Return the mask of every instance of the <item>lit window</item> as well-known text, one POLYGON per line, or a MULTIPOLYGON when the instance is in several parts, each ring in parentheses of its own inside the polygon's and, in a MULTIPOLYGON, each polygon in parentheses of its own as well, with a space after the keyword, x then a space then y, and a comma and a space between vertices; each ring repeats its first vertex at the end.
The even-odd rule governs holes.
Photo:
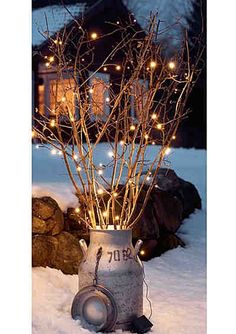
POLYGON ((50 109, 55 111, 58 107, 61 112, 69 112, 67 111, 73 112, 75 109, 75 98, 73 93, 75 84, 73 80, 71 79, 65 79, 61 80, 51 80, 50 83, 50 109))
POLYGON ((44 99, 45 87, 42 83, 41 85, 38 85, 38 110, 41 115, 45 114, 44 113, 44 106, 45 102, 44 99))

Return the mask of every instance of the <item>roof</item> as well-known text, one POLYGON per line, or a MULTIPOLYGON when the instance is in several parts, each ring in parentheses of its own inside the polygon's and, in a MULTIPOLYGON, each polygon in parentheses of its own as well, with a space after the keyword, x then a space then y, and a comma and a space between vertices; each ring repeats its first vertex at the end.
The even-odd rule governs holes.
POLYGON ((32 42, 33 46, 37 46, 41 44, 48 38, 48 34, 52 36, 70 22, 71 22, 74 16, 78 16, 82 14, 85 10, 86 4, 84 3, 76 3, 78 4, 68 5, 65 7, 61 5, 56 5, 48 6, 41 8, 34 9, 32 13, 32 42))

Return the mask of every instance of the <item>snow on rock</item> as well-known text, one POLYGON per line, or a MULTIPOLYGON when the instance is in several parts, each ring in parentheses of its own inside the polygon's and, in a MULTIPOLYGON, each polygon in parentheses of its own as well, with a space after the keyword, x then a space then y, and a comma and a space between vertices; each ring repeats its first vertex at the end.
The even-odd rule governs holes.
POLYGON ((67 5, 66 8, 64 6, 60 5, 47 6, 42 8, 34 9, 32 12, 32 42, 33 46, 37 46, 44 42, 48 38, 47 33, 50 36, 59 31, 75 17, 83 13, 85 7, 85 3, 79 3, 74 5, 67 5))
MULTIPOLYGON (((149 297, 152 303, 152 316, 151 321, 155 324, 151 333, 160 334, 206 334, 206 228, 205 197, 205 150, 200 150, 179 148, 174 150, 169 158, 176 173, 181 177, 191 182, 197 187, 202 198, 203 210, 198 210, 187 219, 179 229, 178 234, 186 244, 186 248, 178 248, 167 252, 161 256, 144 263, 146 278, 149 288, 149 297)), ((60 271, 49 268, 33 268, 33 334, 85 334, 90 332, 81 327, 79 321, 72 320, 70 314, 71 304, 78 287, 78 275, 65 275, 60 271)), ((47 192, 47 188, 57 193, 64 205, 68 202, 67 195, 71 201, 73 196, 69 194, 69 182, 64 174, 62 163, 55 172, 54 168, 59 162, 55 163, 59 157, 51 156, 48 150, 33 149, 33 182, 37 181, 37 186, 34 190, 47 192), (42 183, 45 188, 40 188, 42 183)), ((106 144, 101 144, 99 150, 101 154, 95 158, 99 161, 107 149, 106 144)), ((147 317, 150 313, 149 305, 144 295, 144 312, 147 317)), ((155 149, 151 147, 149 154, 155 149)))
POLYGON ((188 26, 187 18, 192 17, 193 7, 192 5, 195 0, 147 0, 123 0, 123 2, 131 12, 132 12, 143 29, 147 26, 147 21, 150 16, 150 12, 158 12, 158 17, 161 21, 160 27, 160 31, 161 35, 159 37, 160 39, 167 38, 170 46, 174 46, 178 45, 181 41, 182 37, 182 32, 183 28, 187 28, 188 26), (166 31, 167 27, 169 29, 166 31))

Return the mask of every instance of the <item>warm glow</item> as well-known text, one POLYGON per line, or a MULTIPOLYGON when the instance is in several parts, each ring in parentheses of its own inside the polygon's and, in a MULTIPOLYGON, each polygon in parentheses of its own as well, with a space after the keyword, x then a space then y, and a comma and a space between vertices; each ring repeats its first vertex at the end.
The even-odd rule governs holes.
POLYGON ((73 159, 76 160, 78 159, 78 156, 75 154, 73 154, 73 159))
POLYGON ((56 149, 52 149, 51 152, 52 155, 56 155, 57 151, 56 149))
POLYGON ((102 195, 104 192, 102 188, 99 188, 97 191, 98 195, 102 195))
POLYGON ((56 121, 55 123, 55 119, 52 119, 50 122, 50 126, 53 127, 55 127, 56 121))
POLYGON ((149 138, 148 134, 145 134, 144 138, 147 140, 149 138))
POLYGON ((96 32, 92 32, 94 33, 91 33, 91 37, 93 40, 97 39, 98 36, 96 32))
POLYGON ((57 38, 56 40, 55 38, 54 43, 57 44, 58 42, 57 38))
POLYGON ((124 140, 122 140, 119 142, 122 147, 125 143, 124 140))
POLYGON ((150 64, 150 68, 154 68, 152 69, 156 68, 157 64, 155 61, 151 61, 150 64))
POLYGON ((153 140, 152 145, 155 145, 155 142, 153 140))
POLYGON ((35 131, 33 129, 31 133, 32 137, 33 139, 36 135, 35 131))
POLYGON ((59 45, 62 45, 62 41, 59 41, 59 45))
POLYGON ((168 67, 172 70, 176 67, 175 62, 172 61, 168 63, 168 67))
POLYGON ((103 174, 103 170, 101 169, 99 169, 98 172, 99 175, 102 175, 103 174))
POLYGON ((80 172, 82 169, 79 165, 76 169, 78 169, 76 170, 80 172))
POLYGON ((49 56, 49 61, 52 62, 54 61, 54 57, 52 55, 50 58, 49 56))
POLYGON ((171 148, 167 147, 164 152, 165 155, 167 155, 171 152, 171 148))
POLYGON ((90 88, 89 91, 90 95, 91 94, 94 92, 93 88, 90 88))
POLYGON ((157 114, 155 113, 154 112, 151 116, 151 117, 153 120, 157 119, 157 114))
POLYGON ((110 100, 109 96, 108 98, 107 96, 105 99, 106 102, 109 102, 110 100))
POLYGON ((161 130, 162 128, 162 124, 158 123, 156 127, 157 127, 158 130, 161 130))
POLYGON ((78 207, 76 208, 75 209, 75 213, 79 213, 80 212, 80 208, 78 207))
POLYGON ((173 134, 172 139, 175 140, 176 138, 175 134, 174 136, 173 134))
POLYGON ((131 131, 134 131, 135 129, 135 125, 131 125, 130 128, 131 131))
POLYGON ((105 67, 102 69, 106 72, 107 71, 107 67, 105 67))
POLYGON ((143 250, 141 250, 140 253, 140 255, 145 255, 145 251, 143 250))
POLYGON ((116 222, 117 221, 121 218, 117 215, 115 217, 116 222))
POLYGON ((118 195, 117 191, 116 193, 115 191, 113 194, 113 197, 117 197, 118 195))
POLYGON ((108 213, 107 215, 107 211, 105 211, 102 213, 103 217, 107 217, 108 213))
POLYGON ((151 179, 150 176, 147 176, 146 180, 149 181, 151 179))
POLYGON ((48 62, 44 65, 47 67, 51 66, 50 65, 50 63, 48 62))
POLYGON ((61 150, 60 152, 59 150, 58 155, 62 155, 63 154, 61 150))
POLYGON ((119 65, 117 65, 116 68, 117 71, 121 70, 121 66, 119 65))
POLYGON ((119 24, 121 22, 117 21, 116 23, 119 24))
POLYGON ((114 155, 112 151, 109 151, 108 154, 109 157, 113 157, 114 155))
POLYGON ((66 97, 62 97, 61 101, 64 102, 66 101, 66 97))

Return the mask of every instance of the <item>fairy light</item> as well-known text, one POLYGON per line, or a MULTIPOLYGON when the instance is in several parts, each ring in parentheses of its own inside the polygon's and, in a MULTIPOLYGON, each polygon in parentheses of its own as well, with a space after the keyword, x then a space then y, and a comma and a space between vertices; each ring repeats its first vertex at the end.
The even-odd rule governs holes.
POLYGON ((74 209, 75 213, 78 213, 76 214, 80 213, 80 208, 78 206, 76 209, 75 207, 75 211, 74 209))
POLYGON ((55 119, 52 119, 50 122, 50 126, 53 127, 55 127, 56 124, 55 119))
POLYGON ((149 138, 148 134, 145 134, 144 137, 146 140, 149 138))
POLYGON ((96 32, 92 32, 94 33, 91 33, 91 37, 93 40, 97 39, 98 36, 96 32))
POLYGON ((166 155, 170 154, 171 150, 170 146, 169 148, 168 146, 164 151, 165 156, 166 155))
POLYGON ((94 92, 93 88, 90 88, 89 91, 90 95, 91 94, 94 92))
POLYGON ((108 215, 107 211, 105 211, 102 213, 103 217, 107 217, 108 215))
POLYGON ((99 188, 97 191, 98 195, 102 195, 104 192, 102 188, 99 188))
POLYGON ((57 154, 57 150, 56 149, 52 149, 51 152, 52 155, 56 155, 57 154))
POLYGON ((104 67, 103 70, 105 73, 107 71, 107 67, 104 67))
POLYGON ((59 41, 59 45, 62 45, 62 41, 59 41))
POLYGON ((120 218, 120 216, 116 215, 115 217, 115 221, 118 221, 120 218))
POLYGON ((135 125, 131 125, 130 127, 130 131, 134 131, 135 129, 135 125))
POLYGON ((62 155, 63 154, 61 150, 60 152, 59 150, 58 155, 62 155))
POLYGON ((172 71, 176 66, 175 62, 172 61, 168 63, 168 66, 172 71))
POLYGON ((155 142, 153 140, 152 145, 155 145, 155 142))
POLYGON ((151 116, 152 119, 155 120, 157 119, 157 114, 155 113, 154 112, 151 116))
POLYGON ((148 181, 152 178, 150 176, 147 176, 146 180, 148 181))
POLYGON ((158 123, 156 126, 157 129, 160 130, 162 129, 162 124, 158 123))
POLYGON ((145 255, 145 251, 143 250, 141 250, 140 253, 140 255, 145 255))
POLYGON ((121 23, 118 21, 115 23, 119 25, 121 23))
POLYGON ((33 129, 31 133, 32 138, 34 138, 36 135, 35 131, 33 129))
POLYGON ((46 62, 45 66, 48 67, 50 66, 50 63, 48 62, 46 62))
POLYGON ((173 134, 172 139, 175 140, 176 138, 175 134, 174 136, 173 134))
POLYGON ((98 172, 99 175, 102 175, 103 174, 103 170, 101 169, 99 169, 98 172))
POLYGON ((150 64, 150 68, 154 69, 155 67, 156 69, 157 63, 155 61, 151 61, 150 64))
POLYGON ((55 44, 58 44, 58 40, 56 38, 54 41, 55 44))
POLYGON ((50 62, 53 62, 54 60, 54 56, 50 56, 49 59, 50 62))
POLYGON ((119 193, 115 192, 113 193, 113 197, 117 198, 116 197, 119 195, 117 194, 119 193))
POLYGON ((78 156, 75 154, 73 154, 73 159, 76 160, 78 159, 78 156))
POLYGON ((66 101, 66 97, 63 96, 61 99, 62 102, 65 102, 66 101))
POLYGON ((125 142, 124 140, 120 140, 119 144, 122 146, 126 143, 125 142))
POLYGON ((103 164, 101 163, 98 164, 100 165, 98 166, 103 167, 103 164))
POLYGON ((109 96, 108 98, 107 96, 105 99, 106 102, 109 102, 110 100, 109 96))
POLYGON ((83 169, 79 166, 76 167, 78 168, 76 168, 78 172, 79 172, 83 169))
POLYGON ((113 157, 114 155, 115 154, 111 151, 109 151, 108 154, 109 157, 113 157))
POLYGON ((116 68, 117 71, 121 70, 121 66, 119 65, 117 65, 116 68))
POLYGON ((37 149, 39 149, 39 145, 37 143, 36 148, 37 149))

